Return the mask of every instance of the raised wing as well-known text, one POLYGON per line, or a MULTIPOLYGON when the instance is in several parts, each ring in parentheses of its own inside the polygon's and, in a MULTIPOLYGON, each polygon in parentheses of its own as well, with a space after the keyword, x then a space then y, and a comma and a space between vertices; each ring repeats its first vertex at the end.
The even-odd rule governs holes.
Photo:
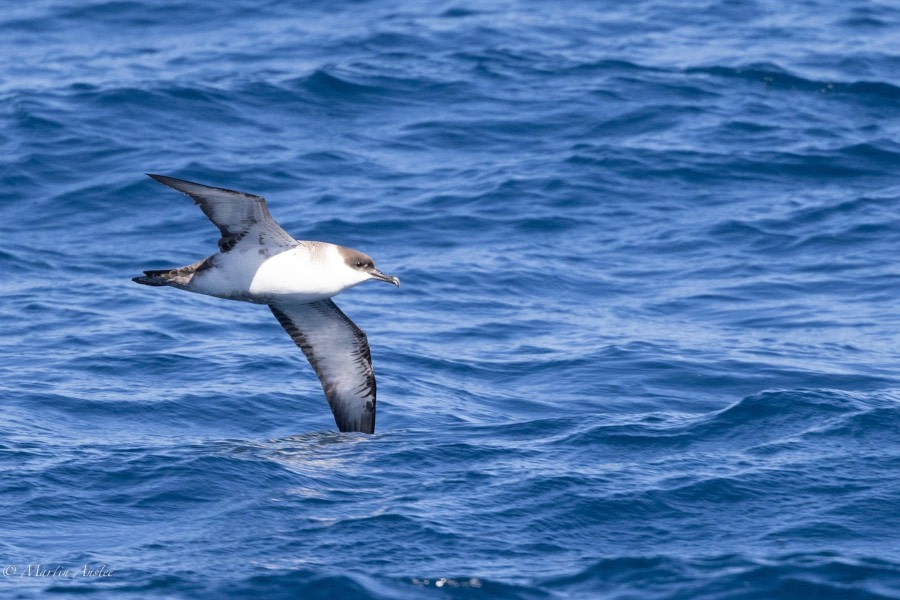
POLYGON ((304 353, 318 376, 340 432, 357 431, 374 434, 376 403, 376 383, 366 336, 330 299, 316 302, 301 304, 270 305, 273 314, 295 343, 304 353))
POLYGON ((233 248, 254 229, 258 230, 257 239, 252 242, 264 246, 279 247, 290 247, 296 245, 297 241, 279 226, 270 215, 264 198, 242 192, 221 188, 207 186, 163 175, 147 174, 154 180, 189 196, 218 228, 221 234, 218 245, 221 252, 227 252, 233 248))

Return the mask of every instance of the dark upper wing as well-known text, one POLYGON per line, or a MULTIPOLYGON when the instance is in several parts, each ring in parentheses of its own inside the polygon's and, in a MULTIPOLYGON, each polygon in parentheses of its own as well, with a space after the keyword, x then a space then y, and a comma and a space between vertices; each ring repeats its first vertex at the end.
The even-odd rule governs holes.
POLYGON ((304 353, 318 375, 340 431, 374 432, 376 403, 376 384, 366 335, 330 299, 310 303, 269 305, 276 318, 304 353))
POLYGON ((253 243, 278 247, 289 247, 298 243, 273 220, 267 208, 265 198, 232 190, 207 186, 167 176, 147 174, 158 182, 177 190, 191 197, 204 213, 218 228, 222 236, 217 243, 221 252, 229 251, 254 229, 258 229, 259 234, 253 243))

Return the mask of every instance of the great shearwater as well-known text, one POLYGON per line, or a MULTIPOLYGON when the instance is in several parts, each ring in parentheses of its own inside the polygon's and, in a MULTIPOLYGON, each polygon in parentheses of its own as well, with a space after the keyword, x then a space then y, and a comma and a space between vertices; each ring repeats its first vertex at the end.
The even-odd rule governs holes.
POLYGON ((296 240, 276 223, 269 212, 264 198, 233 190, 207 186, 167 176, 149 174, 151 178, 189 196, 222 233, 218 243, 220 252, 190 265, 178 268, 144 271, 145 275, 133 278, 136 283, 152 286, 167 286, 216 297, 268 305, 275 317, 306 356, 318 376, 340 431, 374 432, 376 408, 376 384, 366 335, 329 298, 365 281, 373 279, 400 285, 399 279, 377 270, 371 257, 355 250, 330 243, 296 240))

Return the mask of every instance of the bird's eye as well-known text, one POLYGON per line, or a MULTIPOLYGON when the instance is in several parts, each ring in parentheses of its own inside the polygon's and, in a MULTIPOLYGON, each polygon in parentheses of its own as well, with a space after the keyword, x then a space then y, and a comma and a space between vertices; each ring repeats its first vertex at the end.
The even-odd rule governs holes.
POLYGON ((363 267, 364 265, 365 264, 361 261, 357 261, 355 264, 356 267, 359 268, 363 267))

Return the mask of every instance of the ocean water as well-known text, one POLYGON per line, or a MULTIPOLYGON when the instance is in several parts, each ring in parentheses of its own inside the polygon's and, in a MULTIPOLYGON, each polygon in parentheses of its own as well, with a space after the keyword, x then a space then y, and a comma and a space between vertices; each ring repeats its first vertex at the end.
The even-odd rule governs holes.
POLYGON ((886 1, 539 2, 494 0, 313 2, 257 1, 41 0, 7 5, 0 15, 0 460, 0 595, 4 598, 613 598, 617 599, 900 598, 900 178, 900 6, 886 1), (266 308, 131 283, 143 269, 182 266, 215 252, 216 231, 188 199, 145 178, 149 171, 264 195, 276 219, 298 238, 337 242, 370 253, 403 287, 368 283, 339 296, 336 303, 368 333, 380 392, 376 435, 338 434, 314 372, 266 308))

